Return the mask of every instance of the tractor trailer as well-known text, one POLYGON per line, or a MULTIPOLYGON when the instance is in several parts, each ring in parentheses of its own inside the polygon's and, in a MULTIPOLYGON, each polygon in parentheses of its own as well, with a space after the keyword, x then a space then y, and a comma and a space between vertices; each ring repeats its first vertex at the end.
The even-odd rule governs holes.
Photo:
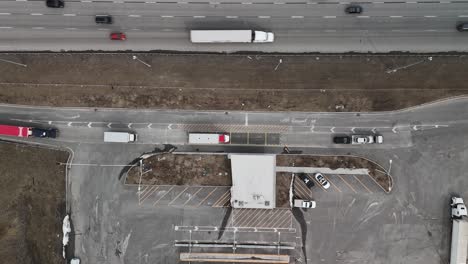
POLYGON ((46 137, 51 138, 55 138, 57 135, 57 129, 52 128, 46 129, 30 127, 26 127, 9 125, 0 125, 0 135, 8 136, 23 137, 25 138, 30 137, 39 137, 44 138, 46 137))
POLYGON ((250 30, 190 30, 190 39, 192 43, 270 43, 274 41, 274 34, 271 32, 258 31, 250 30))
POLYGON ((452 232, 451 245, 450 264, 467 264, 468 239, 468 221, 466 220, 467 214, 467 210, 462 198, 456 197, 452 197, 451 207, 452 213, 452 232))

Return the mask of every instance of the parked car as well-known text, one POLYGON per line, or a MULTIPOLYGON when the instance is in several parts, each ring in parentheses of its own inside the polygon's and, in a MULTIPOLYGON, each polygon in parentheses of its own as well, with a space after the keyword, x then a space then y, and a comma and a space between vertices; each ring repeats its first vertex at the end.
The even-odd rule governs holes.
POLYGON ((108 15, 96 15, 95 18, 95 22, 98 24, 112 24, 113 22, 112 16, 108 15))
POLYGON ((468 31, 468 23, 461 23, 456 26, 456 27, 459 32, 468 31))
POLYGON ((301 208, 315 208, 316 206, 316 202, 314 201, 304 200, 298 199, 294 199, 294 207, 301 208))
POLYGON ((361 134, 357 135, 352 135, 351 138, 351 144, 372 144, 376 143, 381 144, 383 143, 383 136, 381 135, 376 135, 370 134, 372 135, 364 134, 361 134))
POLYGON ((330 186, 330 184, 321 173, 316 173, 315 176, 314 176, 317 181, 324 189, 328 189, 330 186))
POLYGON ((111 33, 110 35, 110 39, 113 40, 126 40, 126 35, 123 33, 111 33))
POLYGON ((299 173, 297 176, 301 179, 301 181, 305 183, 308 188, 312 188, 314 186, 314 182, 313 181, 307 174, 303 173, 299 173))
POLYGON ((52 8, 63 8, 64 6, 64 1, 60 0, 46 0, 46 6, 52 8))
POLYGON ((351 142, 351 137, 347 136, 334 136, 333 138, 333 142, 336 144, 350 144, 351 142))
POLYGON ((351 5, 345 8, 345 12, 348 14, 358 14, 362 13, 363 10, 361 6, 355 5, 351 5))

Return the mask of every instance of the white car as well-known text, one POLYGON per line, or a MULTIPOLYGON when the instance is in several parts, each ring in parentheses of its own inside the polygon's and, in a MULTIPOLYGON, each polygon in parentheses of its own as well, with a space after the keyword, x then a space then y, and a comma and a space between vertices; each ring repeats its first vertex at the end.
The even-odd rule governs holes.
POLYGON ((301 208, 314 208, 316 207, 316 203, 315 201, 311 201, 298 199, 294 199, 294 207, 301 208))
POLYGON ((351 138, 351 143, 354 144, 372 144, 376 143, 381 144, 383 143, 383 136, 381 135, 352 135, 351 138))
POLYGON ((315 177, 315 179, 324 189, 328 189, 330 186, 330 184, 321 173, 316 173, 314 177, 315 177))

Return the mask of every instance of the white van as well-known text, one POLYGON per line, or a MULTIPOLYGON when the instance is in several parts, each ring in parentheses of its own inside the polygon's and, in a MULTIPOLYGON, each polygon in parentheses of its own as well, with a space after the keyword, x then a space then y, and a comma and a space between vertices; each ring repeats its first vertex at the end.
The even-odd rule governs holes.
POLYGON ((124 143, 135 142, 137 138, 137 135, 133 133, 123 132, 104 132, 104 142, 109 142, 124 143))

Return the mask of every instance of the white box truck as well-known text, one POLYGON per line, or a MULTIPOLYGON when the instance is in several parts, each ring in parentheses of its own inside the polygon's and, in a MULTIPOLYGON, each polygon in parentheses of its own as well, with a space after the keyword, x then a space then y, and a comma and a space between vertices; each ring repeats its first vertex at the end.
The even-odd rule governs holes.
POLYGON ((135 142, 137 138, 136 134, 132 133, 124 132, 104 132, 104 142, 109 142, 124 143, 135 142))
POLYGON ((453 220, 452 223, 451 253, 450 258, 450 264, 467 264, 468 238, 468 222, 466 219, 467 214, 467 210, 462 198, 458 197, 452 197, 451 203, 451 207, 452 211, 451 214, 453 220))
POLYGON ((189 144, 226 144, 230 142, 230 138, 229 134, 221 133, 189 133, 189 144))
POLYGON ((250 30, 190 30, 190 38, 192 43, 270 43, 274 41, 274 34, 271 32, 258 31, 250 30))

